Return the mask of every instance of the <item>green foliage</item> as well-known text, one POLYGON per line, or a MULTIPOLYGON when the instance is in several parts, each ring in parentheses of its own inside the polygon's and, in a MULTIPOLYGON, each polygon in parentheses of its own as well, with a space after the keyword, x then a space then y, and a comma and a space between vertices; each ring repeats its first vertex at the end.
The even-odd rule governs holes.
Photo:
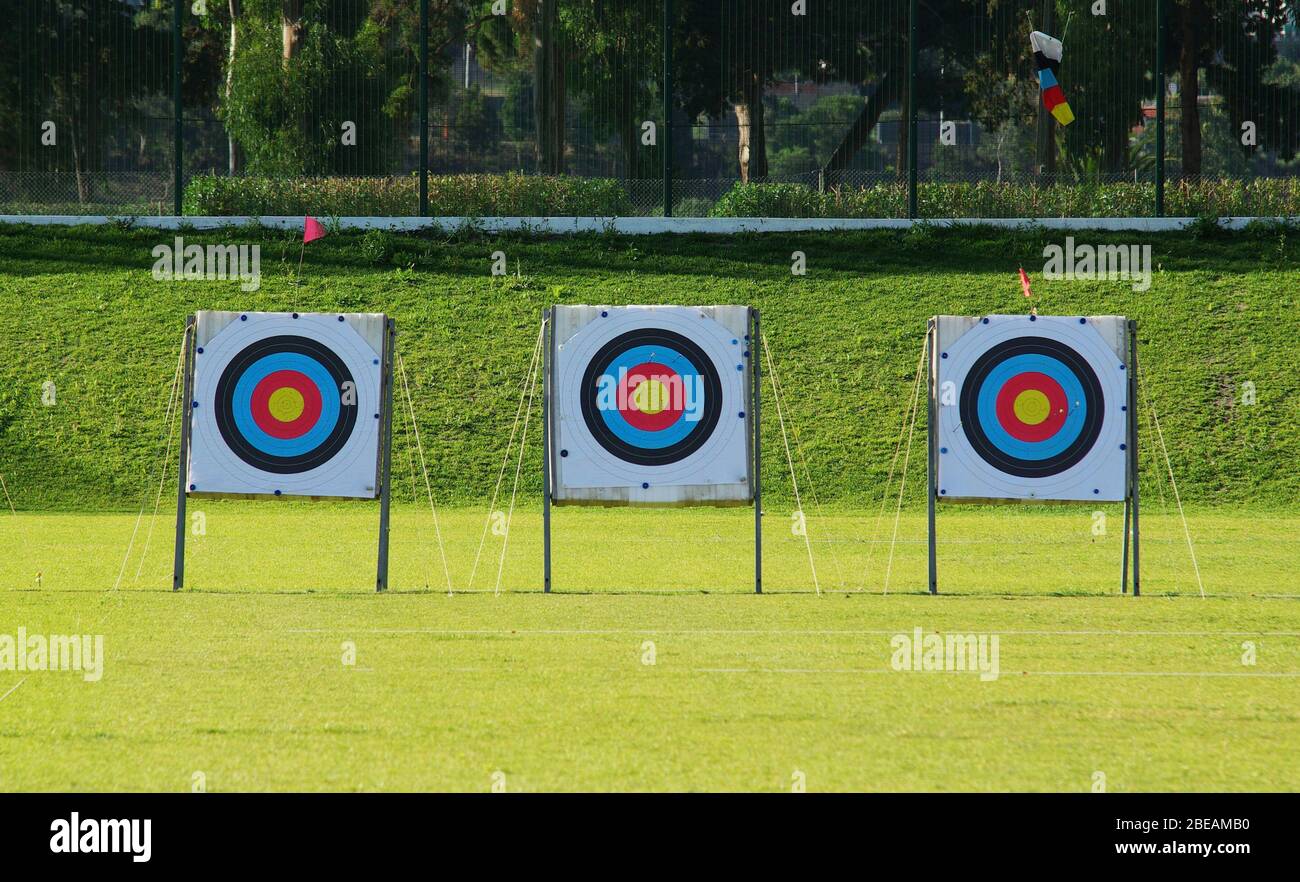
POLYGON ((16 202, 32 201, 34 211, 46 213, 45 203, 67 200, 77 205, 114 199, 106 184, 113 176, 101 174, 124 164, 160 168, 165 160, 152 140, 157 130, 150 113, 169 85, 170 12, 123 0, 6 0, 2 7, 6 19, 0 31, 0 157, 0 190, 16 202), (7 175, 13 171, 71 173, 76 182, 51 193, 41 176, 7 175), (57 125, 57 143, 46 147, 39 142, 45 120, 57 125))
MULTIPOLYGON (((922 218, 955 218, 1140 217, 1154 214, 1155 187, 1152 183, 1094 182, 1047 185, 984 181, 972 183, 925 182, 918 185, 918 212, 922 218)), ((715 217, 886 218, 907 216, 907 192, 904 184, 887 184, 864 188, 832 188, 823 193, 801 184, 737 184, 717 201, 710 214, 715 217)), ((1300 180, 1289 178, 1263 178, 1251 180, 1224 179, 1174 182, 1166 186, 1166 216, 1195 217, 1203 215, 1280 217, 1300 215, 1300 180)))
MULTIPOLYGON (((186 189, 184 207, 186 215, 207 216, 281 215, 356 216, 410 216, 418 213, 418 176, 399 177, 281 178, 202 176, 192 179, 186 189)), ((504 175, 453 175, 429 177, 430 212, 439 216, 624 216, 633 212, 624 184, 616 180, 534 176, 511 173, 504 175)))
POLYGON ((495 145, 499 137, 500 126, 494 107, 487 102, 478 86, 474 85, 459 95, 451 113, 451 128, 452 142, 459 151, 473 155, 485 152, 495 145))
POLYGON ((415 106, 415 59, 402 16, 394 14, 377 20, 384 7, 369 11, 363 3, 330 4, 323 0, 303 0, 301 18, 292 41, 285 34, 280 0, 245 0, 230 80, 230 94, 222 98, 217 113, 245 155, 247 171, 257 175, 306 175, 336 172, 371 174, 392 167, 397 131, 404 129, 415 106), (355 125, 355 145, 342 144, 344 123, 355 125))
MULTIPOLYGON (((823 96, 802 112, 797 110, 792 101, 783 98, 775 102, 765 118, 768 132, 767 147, 770 154, 769 173, 774 178, 806 174, 819 170, 829 159, 843 137, 845 129, 856 117, 862 105, 862 98, 857 95, 836 94, 823 96)), ((869 145, 863 150, 879 149, 878 145, 869 145)))
POLYGON ((381 265, 387 263, 392 255, 393 249, 393 235, 387 231, 379 229, 373 229, 367 231, 362 237, 359 248, 362 256, 366 262, 375 265, 381 265))

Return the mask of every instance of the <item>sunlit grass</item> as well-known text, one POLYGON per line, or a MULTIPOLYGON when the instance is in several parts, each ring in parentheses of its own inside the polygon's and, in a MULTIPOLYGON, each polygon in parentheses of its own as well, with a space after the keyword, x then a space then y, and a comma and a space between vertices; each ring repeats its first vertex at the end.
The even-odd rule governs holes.
POLYGON ((941 510, 941 597, 924 597, 924 517, 909 511, 901 519, 888 596, 881 595, 893 523, 888 513, 873 544, 876 513, 846 512, 808 521, 823 595, 814 592, 803 539, 790 533, 789 511, 767 510, 766 597, 752 597, 752 511, 557 510, 555 595, 541 596, 537 509, 516 511, 498 597, 493 594, 502 539, 489 535, 471 593, 465 593, 486 511, 454 508, 439 513, 454 591, 449 597, 428 511, 402 506, 394 513, 392 594, 372 593, 376 505, 318 506, 203 502, 206 536, 190 537, 186 591, 170 593, 171 522, 160 515, 137 580, 138 556, 121 566, 134 515, 23 515, 0 518, 0 633, 103 633, 106 658, 102 680, 90 684, 75 672, 1 672, 0 765, 3 789, 189 789, 197 771, 210 789, 488 789, 499 770, 509 789, 788 789, 797 770, 812 790, 1089 790, 1100 771, 1110 791, 1299 789, 1300 604, 1298 519, 1268 517, 1268 538, 1252 512, 1193 511, 1191 525, 1209 599, 1199 598, 1178 519, 1154 513, 1144 521, 1144 599, 1118 596, 1119 525, 1112 511, 1106 536, 1093 536, 1091 511, 941 510), (916 629, 1000 636, 1000 677, 988 683, 974 675, 893 671, 890 638, 916 629), (345 642, 355 645, 355 665, 344 665, 345 642), (1248 642, 1257 663, 1242 664, 1248 642))

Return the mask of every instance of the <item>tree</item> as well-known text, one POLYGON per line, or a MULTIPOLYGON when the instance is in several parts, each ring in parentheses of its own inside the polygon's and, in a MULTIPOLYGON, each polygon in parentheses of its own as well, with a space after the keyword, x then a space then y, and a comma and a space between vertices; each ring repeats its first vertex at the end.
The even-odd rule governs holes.
POLYGON ((907 8, 902 0, 885 0, 880 4, 856 3, 839 9, 830 17, 813 7, 807 16, 793 16, 789 0, 689 0, 679 3, 674 54, 677 69, 676 90, 679 102, 691 119, 703 114, 717 119, 729 108, 735 115, 739 134, 737 164, 741 180, 761 180, 768 175, 765 96, 769 85, 778 78, 797 76, 804 82, 849 81, 860 87, 864 96, 863 115, 870 118, 862 133, 851 123, 844 143, 832 153, 831 167, 845 168, 867 139, 880 114, 896 94, 890 90, 901 85, 906 31, 898 29, 896 10, 907 8))
POLYGON ((1258 145, 1271 146, 1288 156, 1295 152, 1295 121, 1282 114, 1265 112, 1267 108, 1282 106, 1289 85, 1284 78, 1275 79, 1278 39, 1289 22, 1294 22, 1300 5, 1293 0, 1177 0, 1176 28, 1171 29, 1171 43, 1179 58, 1179 124, 1183 176, 1193 177, 1203 173, 1204 128, 1200 104, 1202 81, 1224 104, 1234 137, 1239 136, 1243 122, 1254 123, 1258 145))
POLYGON ((659 165, 662 129, 673 121, 662 118, 662 26, 645 22, 643 5, 629 2, 570 3, 560 9, 561 28, 567 45, 565 79, 572 93, 596 111, 591 118, 593 134, 603 140, 616 137, 621 150, 625 177, 652 177, 659 165), (642 145, 641 125, 651 119, 660 127, 654 146, 642 145))
MULTIPOLYGON (((24 32, 13 26, 0 31, 0 121, 13 136, 0 140, 0 165, 15 167, 19 156, 35 152, 26 148, 41 138, 44 121, 54 122, 57 141, 42 164, 58 172, 69 161, 75 177, 78 202, 85 203, 92 199, 95 174, 103 170, 109 148, 121 128, 136 129, 134 117, 147 96, 165 94, 170 78, 166 66, 139 63, 140 59, 170 57, 170 33, 150 11, 121 0, 14 0, 21 7, 5 9, 9 22, 33 22, 32 30, 24 32)), ((130 133, 144 138, 143 130, 130 133)))
MULTIPOLYGON (((224 90, 218 112, 252 172, 261 174, 378 173, 392 169, 391 155, 402 142, 389 133, 408 129, 418 101, 419 0, 232 0, 224 90), (355 124, 359 149, 349 149, 340 142, 344 122, 355 124)), ((466 0, 430 0, 429 89, 435 96, 447 92, 444 48, 463 38, 472 4, 466 0)))
POLYGON ((559 14, 560 0, 515 0, 509 6, 506 15, 494 15, 491 0, 480 0, 474 6, 477 18, 473 32, 481 64, 502 74, 518 76, 531 71, 533 104, 532 113, 538 170, 545 174, 563 174, 565 164, 566 64, 564 19, 559 14))

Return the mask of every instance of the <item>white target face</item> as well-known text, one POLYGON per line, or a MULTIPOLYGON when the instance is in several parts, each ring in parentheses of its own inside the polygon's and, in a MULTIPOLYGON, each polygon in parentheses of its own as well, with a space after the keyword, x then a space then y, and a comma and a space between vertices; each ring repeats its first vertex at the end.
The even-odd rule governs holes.
POLYGON ((387 323, 383 315, 201 312, 197 315, 188 487, 191 493, 375 498, 377 494, 383 346, 387 323))
POLYGON ((736 504, 752 499, 750 467, 750 371, 749 310, 745 307, 561 307, 555 309, 551 370, 553 494, 554 501, 638 504, 736 504))
POLYGON ((932 364, 937 422, 938 495, 940 500, 987 499, 1120 501, 1125 498, 1128 455, 1127 366, 1127 322, 1121 317, 990 316, 977 318, 939 316, 932 364))

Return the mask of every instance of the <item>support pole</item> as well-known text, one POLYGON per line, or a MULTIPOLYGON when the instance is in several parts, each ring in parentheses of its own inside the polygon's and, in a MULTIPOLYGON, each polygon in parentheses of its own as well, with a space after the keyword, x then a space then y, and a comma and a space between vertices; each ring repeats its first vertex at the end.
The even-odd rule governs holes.
POLYGON ((544 592, 550 594, 552 569, 551 556, 551 513, 552 465, 550 457, 551 427, 550 411, 551 407, 551 391, 550 350, 553 333, 553 325, 554 307, 543 309, 542 316, 543 325, 542 378, 543 385, 542 404, 543 513, 543 548, 544 592))
POLYGON ((1167 81, 1166 63, 1167 25, 1166 4, 1165 0, 1156 0, 1157 34, 1155 73, 1157 91, 1156 102, 1156 121, 1155 212, 1156 217, 1163 217, 1165 212, 1166 107, 1167 81))
POLYGON ((395 321, 389 317, 386 321, 383 384, 383 406, 381 414, 381 440, 380 511, 376 592, 385 592, 388 586, 390 514, 393 376, 395 353, 395 321))
POLYGON ((1128 325, 1129 336, 1128 393, 1130 472, 1131 476, 1130 492, 1132 499, 1133 593, 1134 597, 1140 596, 1139 495, 1138 421, 1137 416, 1138 384, 1138 355, 1137 324, 1136 320, 1129 320, 1128 325))
POLYGON ((753 486, 755 521, 755 594, 762 594, 762 512, 761 489, 761 359, 758 355, 762 343, 760 323, 760 311, 756 308, 751 308, 751 329, 749 343, 751 370, 751 397, 753 436, 752 440, 753 486))
POLYGON ((182 31, 183 10, 188 5, 187 0, 173 0, 173 50, 172 83, 174 124, 173 141, 173 162, 174 166, 173 185, 173 214, 181 217, 183 209, 183 125, 182 74, 183 54, 182 31))
POLYGON ((1130 455, 1126 460, 1126 476, 1124 510, 1124 526, 1121 575, 1121 594, 1128 594, 1128 579, 1131 521, 1132 481, 1132 459, 1130 455))
POLYGON ((429 0, 420 0, 419 72, 420 81, 419 94, 419 118, 420 122, 419 147, 420 151, 419 174, 419 215, 426 218, 429 214, 428 191, 428 25, 429 0))
POLYGON ((674 6, 673 0, 663 0, 663 25, 662 30, 663 52, 663 130, 662 134, 663 202, 663 213, 665 218, 672 217, 673 213, 673 133, 672 122, 673 100, 673 28, 674 6))
POLYGON ((188 464, 193 404, 193 378, 196 325, 195 315, 190 315, 187 320, 182 349, 183 378, 183 393, 180 410, 182 419, 177 485, 177 509, 175 530, 173 581, 173 591, 179 591, 184 585, 184 558, 186 538, 186 516, 188 464))
POLYGON ((925 347, 924 359, 926 367, 927 421, 927 509, 928 531, 928 591, 933 595, 937 594, 936 513, 937 485, 938 479, 937 454, 937 432, 934 387, 933 362, 937 331, 937 321, 932 318, 929 323, 925 347))
POLYGON ((918 175, 917 110, 918 106, 917 83, 919 52, 918 20, 919 16, 919 0, 910 0, 908 19, 908 67, 907 102, 908 150, 907 161, 908 183, 908 218, 915 219, 918 214, 918 175))
MULTIPOLYGON (((1054 179, 1046 176, 1054 171, 1055 133, 1054 128, 1055 120, 1047 109, 1045 104, 1040 98, 1037 102, 1037 140, 1038 174, 1040 185, 1047 183, 1054 183, 1054 179)), ((1045 0, 1043 7, 1042 31, 1052 35, 1056 34, 1054 17, 1056 0, 1045 0)))

